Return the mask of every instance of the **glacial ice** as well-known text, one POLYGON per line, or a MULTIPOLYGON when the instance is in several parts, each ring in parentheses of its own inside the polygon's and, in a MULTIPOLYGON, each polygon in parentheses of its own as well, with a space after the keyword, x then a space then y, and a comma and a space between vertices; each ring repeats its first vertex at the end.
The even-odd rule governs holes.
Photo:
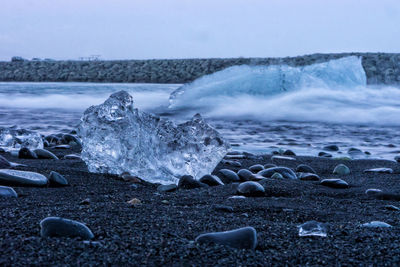
POLYGON ((257 66, 242 65, 230 67, 212 74, 201 77, 190 83, 184 85, 174 91, 170 96, 170 108, 178 109, 196 106, 207 106, 210 98, 225 96, 229 97, 242 95, 261 96, 272 96, 287 91, 293 91, 305 88, 352 88, 366 85, 366 75, 362 65, 361 58, 355 56, 351 56, 325 62, 299 67, 293 67, 285 65, 257 66))
POLYGON ((229 145, 216 130, 202 120, 200 115, 196 114, 190 121, 177 125, 171 121, 140 111, 134 107, 132 97, 124 90, 113 94, 102 104, 88 108, 81 119, 78 131, 83 143, 82 158, 87 164, 89 171, 94 172, 117 174, 128 172, 150 182, 166 184, 177 183, 180 175, 191 175, 197 179, 212 172, 228 151, 229 145))
POLYGON ((312 220, 313 221, 308 221, 298 227, 299 231, 299 235, 300 237, 309 236, 315 236, 326 237, 327 235, 327 228, 325 224, 312 220))
POLYGON ((41 135, 37 133, 28 130, 22 129, 4 128, 0 128, 0 147, 8 151, 18 149, 25 147, 30 149, 34 149, 43 148, 43 141, 41 135))

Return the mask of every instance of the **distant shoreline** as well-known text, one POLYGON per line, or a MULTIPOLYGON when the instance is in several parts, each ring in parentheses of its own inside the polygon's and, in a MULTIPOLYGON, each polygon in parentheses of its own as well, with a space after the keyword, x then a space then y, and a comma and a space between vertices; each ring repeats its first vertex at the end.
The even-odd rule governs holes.
POLYGON ((367 76, 367 84, 400 85, 400 53, 341 53, 339 54, 314 54, 294 57, 276 58, 221 58, 199 59, 161 59, 139 60, 121 60, 69 61, 54 61, 50 60, 40 61, 28 61, 0 62, 0 82, 79 82, 116 83, 184 83, 192 81, 201 76, 215 72, 234 65, 268 65, 285 64, 293 66, 302 66, 317 63, 348 56, 362 56, 362 63, 367 76))

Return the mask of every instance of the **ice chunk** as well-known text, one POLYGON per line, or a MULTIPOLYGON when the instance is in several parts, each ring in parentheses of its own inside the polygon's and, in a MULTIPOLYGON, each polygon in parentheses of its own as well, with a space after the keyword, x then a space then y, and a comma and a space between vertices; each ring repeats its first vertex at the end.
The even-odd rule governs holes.
POLYGON ((170 121, 138 110, 134 107, 132 97, 124 90, 111 95, 103 104, 88 108, 81 119, 78 131, 83 143, 82 158, 88 166, 90 172, 120 174, 127 171, 134 175, 151 182, 156 182, 164 184, 176 183, 181 175, 191 175, 197 179, 201 178, 203 175, 211 173, 216 166, 223 158, 229 149, 229 145, 214 128, 204 122, 199 114, 195 115, 190 121, 177 125, 170 121))
POLYGON ((299 236, 303 237, 306 236, 317 236, 326 237, 327 235, 327 229, 326 224, 315 221, 309 221, 305 223, 299 226, 298 225, 299 231, 299 236))
POLYGON ((259 66, 255 66, 243 65, 230 67, 212 74, 201 77, 191 83, 184 85, 173 92, 170 97, 170 108, 180 109, 180 108, 208 106, 209 100, 216 97, 226 96, 229 97, 242 95, 261 96, 272 96, 287 91, 293 91, 305 88, 352 88, 366 85, 366 75, 359 57, 352 56, 326 62, 300 67, 293 67, 285 65, 259 66))
POLYGON ((0 147, 8 151, 15 149, 18 149, 24 147, 31 149, 43 148, 43 141, 41 135, 37 133, 27 130, 23 129, 5 128, 0 128, 0 147))

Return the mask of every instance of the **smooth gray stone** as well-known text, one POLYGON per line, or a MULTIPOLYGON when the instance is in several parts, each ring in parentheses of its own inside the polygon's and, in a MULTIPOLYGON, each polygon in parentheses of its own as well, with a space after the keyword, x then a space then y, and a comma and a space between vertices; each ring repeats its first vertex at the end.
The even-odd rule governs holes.
POLYGON ((296 171, 296 172, 311 173, 316 174, 315 170, 311 167, 307 165, 303 164, 301 164, 297 166, 296 171))
POLYGON ((206 174, 208 175, 205 175, 199 179, 200 182, 206 184, 210 186, 213 186, 224 185, 220 178, 214 175, 206 174))
POLYGON ((195 240, 195 242, 208 244, 213 243, 228 246, 235 248, 242 249, 255 249, 257 245, 257 235, 256 230, 252 227, 245 227, 229 231, 221 232, 206 233, 198 236, 195 240))
POLYGON ((13 188, 6 186, 0 186, 0 197, 12 197, 17 198, 18 196, 18 195, 13 188))
POLYGON ((80 237, 84 239, 90 239, 94 238, 94 236, 90 229, 84 224, 80 222, 72 220, 59 217, 48 217, 40 222, 41 232, 41 237, 80 237))
POLYGON ((298 178, 301 180, 306 181, 319 181, 320 179, 320 178, 317 174, 313 173, 308 173, 302 172, 298 174, 298 178))
POLYGON ((81 156, 76 154, 70 154, 66 155, 63 157, 64 159, 73 160, 81 160, 81 156))
POLYGON ((58 145, 53 148, 57 149, 70 149, 70 145, 58 145))
POLYGON ((372 228, 389 228, 393 227, 391 225, 381 221, 370 221, 372 222, 362 224, 361 226, 363 227, 372 228))
POLYGON ((7 168, 11 167, 11 164, 7 159, 0 155, 0 168, 7 168))
POLYGON ((77 145, 81 147, 82 145, 82 143, 80 139, 73 135, 69 134, 64 134, 62 138, 64 144, 76 143, 77 145))
POLYGON ((225 185, 226 184, 234 182, 240 182, 240 178, 239 177, 234 171, 227 169, 222 169, 218 171, 218 176, 222 181, 225 185))
MULTIPOLYGON (((277 172, 276 172, 270 177, 273 179, 284 179, 284 177, 282 176, 283 175, 277 172)), ((265 180, 266 178, 265 179, 262 175, 261 178, 262 176, 265 180)))
POLYGON ((289 179, 297 179, 297 175, 290 169, 286 167, 272 167, 258 172, 258 175, 260 175, 264 177, 269 178, 276 172, 281 174, 284 178, 289 179))
POLYGON ((194 176, 188 175, 183 175, 180 179, 178 183, 178 188, 191 189, 205 187, 209 186, 205 184, 204 184, 197 180, 192 177, 194 176))
POLYGON ((43 149, 35 149, 34 151, 36 155, 37 155, 39 159, 53 159, 58 160, 59 158, 51 152, 47 150, 43 149))
POLYGON ((18 157, 20 158, 27 159, 37 159, 38 157, 35 152, 32 151, 27 148, 21 148, 18 153, 18 157))
POLYGON ((388 210, 395 211, 400 211, 400 208, 396 206, 392 205, 385 205, 384 208, 388 210))
POLYGON ((320 157, 331 158, 332 156, 332 154, 324 152, 319 152, 318 156, 320 157))
POLYGON ((296 159, 292 157, 286 156, 275 155, 271 157, 271 159, 274 163, 274 161, 285 160, 296 161, 296 159))
POLYGON ((336 145, 327 145, 323 147, 323 150, 328 151, 339 151, 339 147, 336 145))
POLYGON ((8 169, 0 169, 0 184, 14 184, 32 186, 43 186, 47 184, 48 180, 44 175, 38 173, 25 171, 12 170, 8 169))
POLYGON ((51 171, 50 176, 49 174, 49 179, 50 185, 55 186, 68 186, 69 184, 66 178, 60 174, 54 171, 51 171))
POLYGON ((273 167, 277 167, 277 165, 272 163, 268 163, 270 164, 265 164, 264 167, 264 169, 272 168, 273 167))
POLYGON ((347 175, 350 174, 350 170, 347 166, 343 164, 340 164, 336 166, 333 171, 333 174, 343 175, 347 175))
POLYGON ((289 150, 284 151, 283 154, 283 155, 288 156, 296 156, 296 155, 293 151, 288 149, 289 150))
POLYGON ((265 168, 264 167, 264 166, 260 164, 257 164, 253 165, 248 168, 251 172, 256 173, 257 173, 265 168))
POLYGON ((254 179, 254 175, 250 170, 244 169, 240 169, 237 173, 239 177, 241 180, 242 181, 249 181, 254 179))
POLYGON ((217 211, 229 212, 233 212, 234 211, 233 207, 225 205, 215 204, 217 205, 213 205, 212 208, 217 211))
POLYGON ((220 162, 223 164, 229 165, 235 167, 239 167, 239 169, 242 165, 240 162, 231 160, 224 160, 224 159, 220 162))
POLYGON ((382 173, 391 174, 393 173, 393 169, 389 168, 372 168, 374 169, 368 169, 363 171, 366 173, 382 173))
POLYGON ((320 183, 321 185, 329 187, 334 188, 342 189, 347 188, 349 187, 348 183, 341 179, 323 179, 320 183))
POLYGON ((176 191, 178 187, 177 186, 176 184, 170 184, 166 185, 161 185, 157 187, 157 191, 162 192, 171 192, 176 191))
POLYGON ((365 194, 372 196, 375 196, 381 194, 383 191, 379 189, 367 189, 365 192, 365 194))
POLYGON ((263 186, 257 182, 251 181, 240 183, 237 189, 237 193, 240 195, 243 195, 249 197, 253 197, 264 196, 265 194, 265 190, 263 186))

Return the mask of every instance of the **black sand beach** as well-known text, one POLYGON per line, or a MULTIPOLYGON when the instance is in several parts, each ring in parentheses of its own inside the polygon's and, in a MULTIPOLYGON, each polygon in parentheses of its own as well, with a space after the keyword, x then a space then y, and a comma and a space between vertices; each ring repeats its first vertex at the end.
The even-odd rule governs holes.
MULTIPOLYGON (((47 175, 52 171, 57 171, 68 179, 72 186, 59 188, 46 187, 42 188, 13 186, 20 198, 1 198, 0 266, 51 265, 109 265, 158 266, 162 265, 193 266, 223 265, 227 266, 316 265, 361 265, 392 266, 399 263, 400 255, 398 211, 386 210, 384 205, 400 205, 396 200, 379 200, 365 194, 366 189, 376 188, 395 193, 400 193, 400 163, 381 160, 357 160, 347 161, 310 157, 296 157, 296 161, 281 160, 275 164, 292 168, 302 163, 311 166, 321 178, 341 178, 349 183, 349 189, 335 189, 322 186, 318 182, 280 179, 269 179, 259 182, 264 186, 266 194, 262 197, 249 197, 245 199, 227 199, 235 194, 237 185, 231 184, 223 186, 186 190, 182 189, 169 193, 158 193, 156 184, 136 183, 137 189, 131 186, 132 182, 119 181, 116 176, 89 173, 81 160, 62 160, 19 159, 0 152, 8 160, 29 165, 15 169, 38 172, 47 175), (206 245, 193 242, 197 235, 208 232, 229 230, 252 225, 257 231, 258 244, 256 250, 241 250, 219 245, 206 245), (91 244, 78 238, 41 238, 39 222, 49 216, 58 216, 83 222, 91 229, 95 236, 91 244), (311 219, 329 224, 328 237, 299 237, 297 226, 311 219), (370 221, 383 221, 395 227, 381 229, 363 228, 359 226, 370 221), (338 163, 344 163, 350 168, 351 174, 343 176, 330 174, 338 163), (388 167, 394 170, 393 174, 363 173, 366 168, 388 167), (221 204, 233 207, 233 212, 215 211, 213 204, 221 204), (133 206, 126 202, 134 198, 140 199, 141 204, 133 206), (89 205, 80 202, 89 197, 89 205)), ((239 160, 243 169, 257 163, 263 164, 271 163, 270 155, 260 157, 250 156, 239 160)), ((49 149, 59 157, 78 151, 49 149)), ((239 170, 228 165, 219 164, 214 172, 222 168, 239 170)))

